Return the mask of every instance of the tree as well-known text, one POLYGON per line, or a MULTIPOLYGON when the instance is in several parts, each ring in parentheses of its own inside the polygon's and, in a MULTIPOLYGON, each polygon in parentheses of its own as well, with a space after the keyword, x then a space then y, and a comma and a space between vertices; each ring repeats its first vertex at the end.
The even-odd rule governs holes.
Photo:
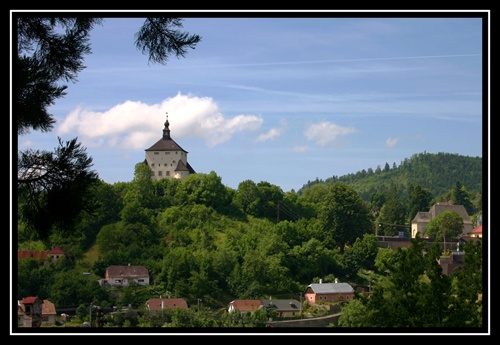
POLYGON ((436 243, 430 250, 426 250, 426 243, 417 238, 410 240, 412 245, 408 248, 398 248, 393 252, 385 263, 385 276, 378 279, 369 296, 363 295, 357 295, 354 300, 359 300, 352 305, 348 304, 342 308, 342 314, 339 319, 339 325, 346 327, 376 327, 397 328, 446 327, 450 314, 448 307, 451 294, 451 285, 449 277, 443 274, 438 262, 440 251, 436 243))
MULTIPOLYGON (((103 23, 103 18, 79 17, 39 17, 17 13, 14 30, 17 35, 17 58, 14 64, 14 84, 13 116, 17 121, 18 135, 26 134, 33 130, 47 132, 52 130, 56 122, 54 116, 48 112, 48 107, 54 104, 56 100, 66 95, 67 85, 61 84, 67 82, 76 82, 78 74, 84 69, 84 56, 91 53, 89 35, 94 26, 103 23)), ((18 154, 18 190, 23 198, 17 201, 24 204, 22 215, 25 217, 25 223, 45 238, 54 224, 71 226, 81 210, 87 192, 98 176, 91 170, 92 160, 74 138, 64 147, 59 140, 60 146, 55 153, 28 150, 18 154), (57 176, 66 177, 60 180, 57 176)), ((190 35, 175 28, 182 27, 182 18, 147 18, 136 36, 135 45, 145 53, 149 54, 149 62, 166 64, 169 56, 184 57, 188 48, 194 48, 201 39, 199 35, 190 35)))
POLYGON ((413 220, 417 213, 423 211, 427 211, 430 207, 430 205, 432 198, 430 191, 418 184, 413 187, 410 187, 409 206, 409 216, 408 218, 410 222, 413 220))
POLYGON ((85 148, 74 139, 63 144, 59 138, 60 147, 56 148, 54 152, 26 150, 18 155, 18 199, 20 215, 27 227, 35 231, 42 239, 46 239, 54 227, 64 231, 69 231, 73 228, 78 217, 82 211, 92 212, 96 206, 93 201, 91 189, 98 184, 97 173, 91 170, 93 160, 87 156, 85 148))
POLYGON ((444 246, 443 250, 446 251, 446 236, 453 238, 457 237, 462 233, 464 228, 463 219, 457 212, 449 210, 442 213, 437 216, 430 221, 427 225, 425 233, 427 235, 430 237, 444 237, 444 246))
POLYGON ((451 192, 451 199, 453 204, 456 205, 463 205, 469 215, 474 213, 474 209, 469 193, 465 187, 460 182, 456 182, 455 186, 454 187, 451 192))
MULTIPOLYGON (((389 193, 387 200, 382 207, 380 211, 380 215, 378 220, 382 225, 381 229, 383 235, 390 236, 394 236, 398 234, 398 232, 403 231, 409 227, 405 225, 406 217, 406 210, 403 203, 401 199, 400 193, 395 185, 393 185, 389 193)), ((408 232, 408 230, 404 232, 408 232)))
POLYGON ((342 253, 344 253, 345 246, 354 244, 357 238, 362 237, 363 234, 370 232, 372 228, 370 220, 371 216, 368 204, 362 200, 356 191, 351 187, 345 184, 337 183, 330 186, 328 193, 323 200, 319 214, 319 218, 324 230, 325 238, 326 242, 333 240, 334 243, 328 243, 329 249, 333 245, 337 245, 342 253))
POLYGON ((483 277, 482 273, 483 251, 482 241, 466 242, 463 249, 465 253, 464 258, 464 263, 461 269, 454 270, 452 274, 452 281, 453 295, 456 299, 456 303, 451 306, 452 312, 451 322, 455 326, 466 325, 470 327, 482 327, 483 300, 482 296, 483 290, 483 277))
POLYGON ((345 276, 350 277, 355 277, 358 273, 359 269, 364 268, 362 269, 373 270, 375 267, 375 261, 378 251, 378 245, 376 237, 374 234, 364 234, 363 238, 359 238, 354 242, 353 246, 347 249, 342 257, 342 264, 344 267, 345 276))

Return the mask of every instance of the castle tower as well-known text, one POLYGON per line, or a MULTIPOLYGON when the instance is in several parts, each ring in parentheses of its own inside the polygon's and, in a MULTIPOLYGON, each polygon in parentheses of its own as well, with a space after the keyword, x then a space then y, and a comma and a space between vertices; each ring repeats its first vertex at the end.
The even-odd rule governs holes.
POLYGON ((165 178, 176 178, 181 179, 196 172, 194 170, 187 161, 187 156, 188 152, 181 147, 171 138, 170 133, 168 117, 168 112, 164 126, 162 138, 149 148, 145 150, 145 155, 146 157, 144 163, 150 167, 152 171, 152 180, 159 180, 165 178))

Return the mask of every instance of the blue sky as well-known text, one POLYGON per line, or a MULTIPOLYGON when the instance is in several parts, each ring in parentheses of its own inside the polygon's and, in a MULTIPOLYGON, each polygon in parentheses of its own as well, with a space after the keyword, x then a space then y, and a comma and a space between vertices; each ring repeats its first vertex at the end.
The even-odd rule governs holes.
POLYGON ((415 154, 443 152, 475 157, 483 155, 483 121, 488 121, 483 96, 486 76, 483 72, 483 31, 480 11, 475 18, 465 18, 460 12, 432 13, 405 12, 395 13, 358 12, 349 18, 343 13, 321 11, 322 18, 312 11, 307 18, 292 18, 297 13, 192 13, 184 17, 182 30, 202 37, 201 42, 183 58, 171 57, 166 65, 148 64, 148 58, 134 47, 134 36, 145 19, 136 11, 137 18, 108 18, 93 30, 91 36, 92 54, 85 57, 86 68, 79 74, 77 83, 69 84, 66 96, 48 109, 58 121, 51 133, 32 132, 18 137, 18 149, 54 150, 58 136, 67 141, 77 136, 93 159, 93 167, 101 179, 109 183, 132 181, 135 165, 145 159, 145 150, 161 138, 167 111, 172 138, 187 151, 189 164, 199 173, 216 172, 223 184, 235 189, 245 180, 266 181, 281 187, 283 191, 298 190, 309 181, 343 175, 380 166, 398 164, 415 154))

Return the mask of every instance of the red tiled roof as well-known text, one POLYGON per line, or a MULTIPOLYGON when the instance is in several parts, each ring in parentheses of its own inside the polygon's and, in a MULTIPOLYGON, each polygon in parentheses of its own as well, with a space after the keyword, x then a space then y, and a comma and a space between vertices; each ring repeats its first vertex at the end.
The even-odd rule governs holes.
POLYGON ((18 259, 25 259, 30 258, 37 259, 46 260, 48 253, 47 251, 18 251, 18 259))
POLYGON ((38 299, 40 298, 36 296, 29 296, 31 297, 27 297, 20 301, 22 302, 19 303, 24 304, 32 304, 38 299))
POLYGON ((187 303, 184 299, 180 298, 151 298, 153 299, 149 299, 146 303, 147 304, 150 311, 160 311, 166 309, 174 309, 179 308, 188 310, 189 309, 187 303))
POLYGON ((231 302, 231 303, 236 310, 237 308, 240 312, 249 311, 253 311, 259 308, 263 303, 261 300, 250 300, 246 299, 248 300, 235 300, 231 302))
POLYGON ((56 246, 50 250, 42 251, 18 251, 18 259, 23 259, 32 258, 37 259, 46 260, 48 255, 68 255, 60 247, 56 246))
POLYGON ((59 247, 57 246, 55 246, 52 250, 48 251, 48 254, 57 255, 57 254, 61 255, 59 254, 67 255, 66 252, 59 247))
MULTIPOLYGON (((43 300, 42 309, 42 315, 57 315, 56 311, 55 306, 53 303, 48 300, 43 300)), ((33 304, 38 297, 28 297, 20 301, 18 301, 18 315, 23 315, 25 310, 24 306, 27 304, 33 304)))
POLYGON ((482 225, 481 225, 476 228, 470 231, 469 234, 482 234, 482 225))

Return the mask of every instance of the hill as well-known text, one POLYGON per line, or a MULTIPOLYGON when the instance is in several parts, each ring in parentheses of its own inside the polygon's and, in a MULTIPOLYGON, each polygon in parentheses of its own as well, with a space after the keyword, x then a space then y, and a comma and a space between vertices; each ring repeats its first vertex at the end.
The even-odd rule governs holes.
POLYGON ((340 182, 348 184, 357 191, 363 199, 367 200, 372 193, 387 193, 393 184, 405 190, 412 186, 419 185, 427 189, 437 198, 449 192, 458 181, 468 190, 471 195, 482 194, 483 188, 483 162, 482 157, 472 157, 446 153, 425 153, 415 154, 401 162, 397 167, 395 163, 391 166, 387 162, 384 167, 378 167, 374 171, 372 168, 341 176, 333 176, 324 180, 317 179, 313 181, 309 181, 296 193, 302 194, 304 190, 317 183, 330 184, 340 182))

